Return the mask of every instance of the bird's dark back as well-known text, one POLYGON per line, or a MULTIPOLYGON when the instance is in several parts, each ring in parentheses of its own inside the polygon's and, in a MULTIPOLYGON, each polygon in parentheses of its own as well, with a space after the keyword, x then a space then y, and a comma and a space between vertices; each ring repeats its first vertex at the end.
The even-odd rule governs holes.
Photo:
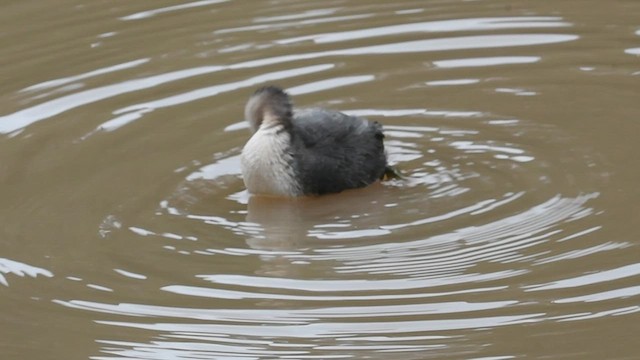
POLYGON ((363 187, 380 179, 384 173, 386 165, 386 158, 384 150, 382 128, 379 123, 333 111, 322 109, 301 109, 294 114, 291 130, 295 167, 299 174, 305 193, 310 194, 321 194, 341 191, 345 189, 363 187))

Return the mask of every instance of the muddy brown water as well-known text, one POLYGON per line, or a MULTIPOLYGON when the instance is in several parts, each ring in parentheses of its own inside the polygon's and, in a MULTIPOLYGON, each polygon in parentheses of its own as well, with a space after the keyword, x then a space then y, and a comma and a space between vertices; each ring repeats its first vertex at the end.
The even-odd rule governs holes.
POLYGON ((9 1, 0 5, 0 347, 1 359, 446 359, 640 359, 640 230, 640 170, 636 158, 640 128, 640 2, 636 1, 241 1, 97 1, 9 1), (247 196, 239 172, 238 155, 249 134, 241 113, 252 89, 269 82, 286 86, 299 106, 322 105, 383 122, 389 157, 405 178, 339 194, 314 199, 274 200, 247 196))

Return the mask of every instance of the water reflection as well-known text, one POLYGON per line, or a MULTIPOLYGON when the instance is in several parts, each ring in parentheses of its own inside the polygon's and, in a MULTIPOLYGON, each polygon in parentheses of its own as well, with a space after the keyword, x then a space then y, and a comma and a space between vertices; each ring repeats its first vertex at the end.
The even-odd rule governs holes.
POLYGON ((191 2, 188 3, 172 6, 139 12, 119 18, 122 20, 128 21, 133 20, 138 20, 153 17, 157 15, 181 10, 206 6, 216 4, 228 2, 230 0, 203 0, 199 1, 191 2))
POLYGON ((538 62, 542 58, 535 56, 510 56, 508 57, 495 57, 473 58, 443 60, 433 61, 434 65, 441 68, 450 68, 473 67, 495 66, 513 64, 526 64, 538 62))
POLYGON ((320 58, 324 57, 387 54, 396 54, 443 51, 498 48, 562 43, 577 40, 579 36, 564 34, 511 34, 509 35, 483 35, 463 37, 452 37, 437 39, 420 40, 369 46, 292 55, 286 55, 263 59, 244 62, 232 65, 232 69, 252 68, 289 62, 320 58))
POLYGON ((469 31, 482 31, 512 29, 524 28, 528 29, 539 28, 547 28, 570 27, 571 24, 563 21, 558 17, 501 17, 499 18, 478 18, 412 23, 398 25, 394 25, 358 30, 329 33, 279 40, 277 42, 281 44, 287 44, 301 41, 312 40, 316 43, 329 43, 363 39, 375 37, 391 36, 412 33, 419 33, 469 31))
POLYGON ((102 341, 107 348, 105 352, 115 355, 138 357, 144 354, 166 354, 169 348, 173 358, 190 358, 194 356, 291 356, 297 358, 318 358, 312 353, 324 353, 323 358, 341 358, 345 351, 372 352, 406 352, 441 348, 452 337, 439 335, 439 332, 463 329, 505 326, 534 321, 539 314, 512 316, 473 317, 473 321, 461 320, 435 320, 415 319, 429 314, 443 314, 464 313, 467 317, 487 309, 497 309, 513 306, 515 302, 507 301, 488 303, 465 303, 461 302, 441 303, 434 307, 428 304, 351 307, 313 309, 256 310, 172 308, 134 304, 111 305, 78 301, 59 303, 68 307, 118 315, 132 315, 168 319, 191 319, 194 323, 155 322, 157 323, 99 321, 104 324, 113 326, 151 330, 166 334, 166 338, 179 339, 184 342, 180 347, 174 342, 157 341, 149 344, 112 341, 102 341), (376 319, 365 324, 348 320, 362 316, 372 317, 376 319), (287 338, 287 342, 280 342, 277 338, 287 338), (412 335, 426 332, 434 335, 412 335), (264 337, 275 337, 266 341, 264 337))
POLYGON ((109 85, 97 88, 86 90, 58 98, 30 107, 23 109, 11 114, 0 116, 0 133, 12 133, 23 129, 28 126, 40 121, 53 117, 75 108, 113 97, 154 87, 159 86, 165 83, 204 74, 216 72, 222 69, 218 66, 208 66, 192 69, 181 70, 159 75, 133 80, 128 80, 121 83, 109 85))
POLYGON ((6 277, 9 274, 21 277, 28 276, 34 278, 40 275, 47 277, 53 277, 53 273, 48 270, 30 265, 20 262, 5 258, 0 258, 0 284, 5 286, 9 286, 9 283, 6 277))

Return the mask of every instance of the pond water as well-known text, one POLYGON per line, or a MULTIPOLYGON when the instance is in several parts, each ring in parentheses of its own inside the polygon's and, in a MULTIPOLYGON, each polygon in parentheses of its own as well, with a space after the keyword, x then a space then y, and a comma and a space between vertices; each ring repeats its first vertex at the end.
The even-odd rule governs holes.
POLYGON ((638 359, 640 351, 635 337, 640 330, 640 193, 640 169, 634 159, 640 126, 640 1, 429 0, 425 1, 240 1, 236 0, 101 2, 28 0, 4 3, 0 15, 0 295, 0 349, 4 359, 497 359, 528 358, 575 359, 638 359), (246 193, 239 170, 239 153, 250 135, 243 118, 243 106, 255 87, 277 83, 290 91, 297 106, 324 106, 384 123, 388 156, 403 178, 331 196, 291 200, 251 197, 246 193))

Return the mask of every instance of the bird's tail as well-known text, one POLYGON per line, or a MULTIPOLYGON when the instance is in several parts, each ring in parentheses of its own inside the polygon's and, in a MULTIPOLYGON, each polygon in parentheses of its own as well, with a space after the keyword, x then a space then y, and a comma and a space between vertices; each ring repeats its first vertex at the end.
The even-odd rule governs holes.
POLYGON ((402 175, 394 168, 389 165, 386 165, 384 172, 381 178, 382 181, 386 181, 394 179, 401 179, 402 175))

